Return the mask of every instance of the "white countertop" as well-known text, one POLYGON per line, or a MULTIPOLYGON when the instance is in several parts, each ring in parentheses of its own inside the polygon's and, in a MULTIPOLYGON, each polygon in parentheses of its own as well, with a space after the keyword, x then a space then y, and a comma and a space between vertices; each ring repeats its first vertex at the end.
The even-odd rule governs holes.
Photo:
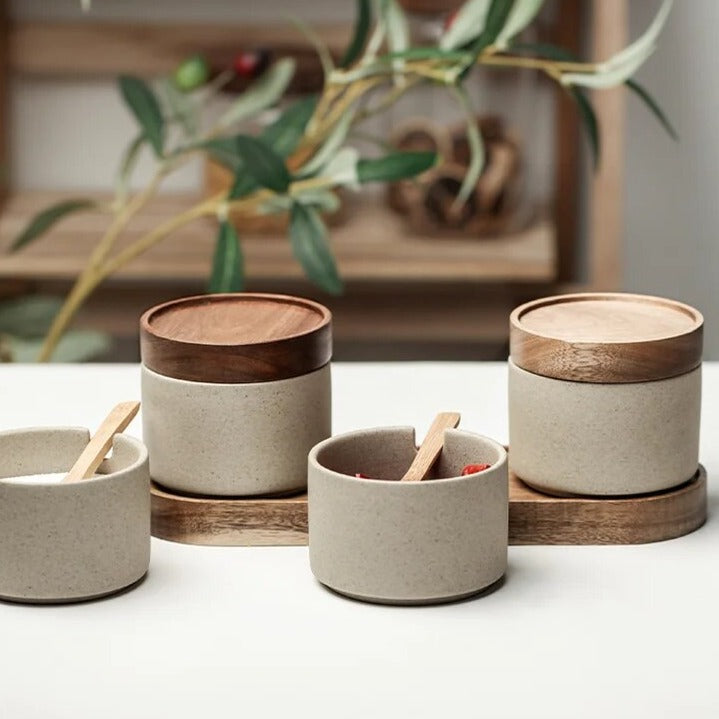
MULTIPOLYGON (((0 603, 0 718, 5 719, 163 718, 304 716, 342 718, 511 718, 719 718, 719 524, 715 516, 719 503, 712 476, 719 471, 719 405, 719 365, 706 364, 701 458, 709 473, 709 522, 685 538, 650 545, 611 547, 510 547, 507 583, 498 591, 473 601, 426 608, 382 607, 346 600, 322 588, 310 574, 306 548, 223 548, 186 546, 153 539, 151 567, 146 581, 134 590, 108 600, 65 606, 26 606, 0 603)), ((361 364, 334 366, 334 432, 388 424, 416 424, 420 438, 438 409, 457 409, 463 413, 462 427, 507 441, 506 370, 504 363, 361 364)), ((0 428, 59 424, 95 427, 115 402, 139 397, 139 367, 132 365, 24 366, 0 364, 0 428)), ((140 423, 136 419, 128 432, 140 435, 140 423)))

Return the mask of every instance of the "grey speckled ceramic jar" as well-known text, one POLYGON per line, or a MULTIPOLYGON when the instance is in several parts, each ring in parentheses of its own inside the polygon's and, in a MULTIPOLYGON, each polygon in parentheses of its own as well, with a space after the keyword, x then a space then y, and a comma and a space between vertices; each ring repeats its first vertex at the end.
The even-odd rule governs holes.
POLYGON ((306 465, 308 450, 331 434, 331 314, 325 307, 309 300, 289 296, 243 293, 183 298, 147 310, 141 321, 143 433, 149 452, 152 479, 170 491, 209 496, 255 496, 283 494, 304 490, 307 484, 306 465))
POLYGON ((454 600, 473 595, 499 581, 506 571, 508 535, 508 493, 507 454, 502 446, 487 438, 460 430, 446 430, 444 448, 431 476, 422 482, 398 482, 416 454, 414 429, 407 427, 360 430, 328 439, 313 448, 309 456, 308 520, 310 565, 316 578, 331 589, 356 599, 386 604, 430 604, 454 600), (464 465, 483 462, 492 466, 478 475, 459 476, 464 465), (364 479, 353 476, 358 472, 383 479, 364 479))
POLYGON ((526 483, 549 494, 568 495, 619 496, 650 493, 670 489, 693 479, 698 469, 701 402, 701 362, 703 319, 700 313, 687 305, 663 298, 617 293, 586 293, 539 299, 515 309, 510 318, 509 405, 510 467, 526 483))
POLYGON ((519 368, 510 359, 509 372, 510 459, 513 471, 526 482, 543 491, 558 494, 597 495, 623 495, 649 493, 673 487, 693 478, 698 468, 701 391, 701 368, 671 379, 631 384, 602 384, 571 382, 538 376, 519 368))
POLYGON ((188 493, 212 495, 268 495, 303 490, 306 486, 306 459, 310 448, 331 434, 331 393, 330 364, 319 370, 299 377, 271 382, 236 384, 220 384, 189 382, 160 375, 142 367, 143 437, 149 449, 152 478, 162 486, 188 493))
POLYGON ((74 483, 62 484, 55 482, 31 483, 9 482, 6 478, 57 473, 68 471, 90 439, 89 430, 78 428, 33 428, 0 432, 0 598, 19 602, 50 603, 81 601, 114 593, 139 581, 147 573, 150 556, 150 489, 147 451, 141 442, 124 434, 114 438, 112 455, 98 469, 100 476, 74 483))

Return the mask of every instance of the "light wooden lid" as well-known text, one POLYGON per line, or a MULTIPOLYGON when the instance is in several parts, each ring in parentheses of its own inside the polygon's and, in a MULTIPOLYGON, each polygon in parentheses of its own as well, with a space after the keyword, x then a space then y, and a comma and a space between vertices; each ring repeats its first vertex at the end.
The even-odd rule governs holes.
POLYGON ((332 348, 331 312, 321 304, 302 298, 280 295, 253 293, 204 295, 178 299, 153 307, 144 313, 140 321, 141 354, 144 365, 159 374, 183 380, 216 383, 241 383, 279 380, 301 375, 317 370, 331 360, 332 348))
POLYGON ((515 364, 526 370, 543 376, 572 381, 607 383, 640 382, 668 378, 689 372, 701 363, 703 335, 703 317, 695 308, 672 300, 649 296, 619 293, 583 293, 545 298, 524 304, 514 310, 510 317, 510 353, 515 364))

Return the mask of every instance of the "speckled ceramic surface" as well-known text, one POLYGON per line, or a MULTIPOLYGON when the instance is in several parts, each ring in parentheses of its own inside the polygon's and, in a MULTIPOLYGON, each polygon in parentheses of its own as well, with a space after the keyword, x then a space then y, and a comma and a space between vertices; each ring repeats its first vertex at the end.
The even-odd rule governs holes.
POLYGON ((520 478, 541 490, 561 494, 598 495, 623 495, 653 492, 674 487, 688 480, 696 473, 698 465, 701 387, 701 368, 670 379, 628 384, 597 384, 553 379, 529 373, 509 361, 509 408, 510 462, 513 470, 520 478))
POLYGON ((427 479, 421 482, 398 482, 416 453, 414 429, 402 427, 364 430, 334 437, 313 448, 309 456, 308 518, 310 566, 316 578, 330 588, 354 598, 388 604, 429 604, 459 599, 476 593, 500 580, 506 571, 508 534, 508 484, 506 451, 497 443, 484 437, 459 430, 447 430, 442 454, 434 469, 434 475, 451 479, 427 479), (493 466, 484 472, 459 478, 462 467, 469 463, 489 463, 493 466), (353 476, 357 472, 384 480, 360 479, 353 476))
POLYGON ((37 484, 7 482, 4 478, 68 471, 89 440, 89 430, 78 428, 35 428, 0 432, 0 598, 23 602, 44 603, 80 601, 116 592, 137 582, 147 572, 150 554, 150 494, 147 450, 140 441, 125 435, 117 435, 114 440, 112 456, 101 465, 99 472, 102 476, 68 484, 48 482, 37 484))
POLYGON ((143 436, 150 454, 150 470, 153 480, 168 488, 199 495, 234 496, 266 495, 302 490, 306 485, 307 454, 313 445, 331 434, 331 370, 328 364, 315 372, 283 380, 240 384, 220 384, 193 382, 166 377, 142 367, 143 436))

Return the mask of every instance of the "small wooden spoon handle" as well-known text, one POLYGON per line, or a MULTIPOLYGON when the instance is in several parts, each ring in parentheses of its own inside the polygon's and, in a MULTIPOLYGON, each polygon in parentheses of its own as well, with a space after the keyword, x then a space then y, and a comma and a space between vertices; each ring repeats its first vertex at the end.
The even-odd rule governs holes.
POLYGON ((443 412, 436 416, 418 452, 401 481, 422 481, 438 458, 443 446, 445 429, 457 427, 460 421, 460 414, 453 412, 443 412))
POLYGON ((103 421, 100 426, 71 469, 62 480, 63 483, 75 482, 91 477, 95 472, 105 457, 112 445, 114 435, 124 430, 136 415, 140 407, 140 403, 135 401, 121 403, 115 406, 103 421))

